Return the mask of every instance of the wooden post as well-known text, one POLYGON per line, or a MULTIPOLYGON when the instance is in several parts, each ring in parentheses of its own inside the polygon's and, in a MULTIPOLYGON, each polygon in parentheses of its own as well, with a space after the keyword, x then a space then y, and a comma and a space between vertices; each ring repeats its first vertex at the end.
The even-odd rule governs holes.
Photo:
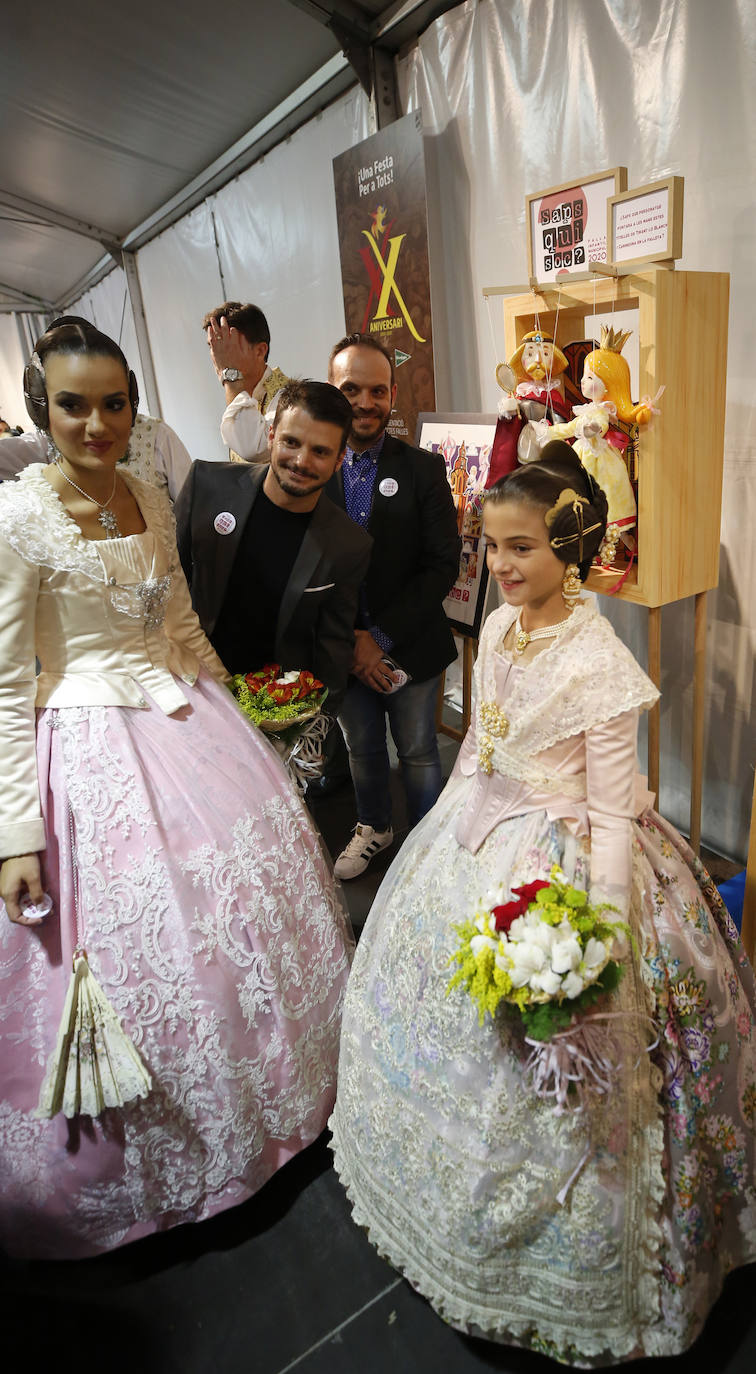
POLYGON ((436 733, 445 733, 443 719, 445 680, 445 672, 442 672, 440 678, 436 701, 435 716, 435 723, 436 733))
POLYGON ((748 851, 741 934, 744 947, 747 955, 753 965, 756 961, 756 777, 755 775, 752 809, 751 813, 749 847, 748 851))
POLYGON ((436 706, 436 731, 462 743, 470 725, 472 705, 472 674, 474 658, 474 647, 478 642, 466 634, 462 639, 463 650, 462 657, 462 724, 460 729, 446 724, 443 720, 445 673, 441 677, 436 706))
POLYGON ((700 847, 701 829, 702 790, 705 732, 705 674, 707 591, 695 595, 693 699, 693 724, 690 819, 690 845, 698 855, 700 847))
MULTIPOLYGON (((649 712, 648 721, 648 789, 655 794, 657 809, 659 804, 660 713, 660 706, 658 701, 649 712)), ((648 607, 648 674, 656 687, 660 687, 661 665, 661 607, 648 607)))
POLYGON ((469 637, 465 637, 463 651, 463 736, 467 731, 471 722, 472 703, 473 644, 478 642, 469 637))

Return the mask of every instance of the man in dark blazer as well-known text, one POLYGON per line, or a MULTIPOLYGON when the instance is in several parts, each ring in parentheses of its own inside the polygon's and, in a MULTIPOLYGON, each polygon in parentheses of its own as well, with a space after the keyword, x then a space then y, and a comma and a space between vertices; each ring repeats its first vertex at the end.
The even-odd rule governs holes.
POLYGON ((399 755, 411 826, 417 823, 437 799, 443 782, 434 719, 440 674, 456 655, 452 633, 442 604, 459 571, 460 542, 453 502, 443 458, 390 437, 386 430, 396 392, 392 357, 373 336, 354 334, 340 340, 331 353, 329 377, 353 407, 345 462, 329 481, 327 493, 357 525, 367 529, 374 540, 367 576, 360 594, 353 668, 339 718, 347 744, 359 820, 351 841, 335 863, 339 878, 357 877, 377 852, 392 842, 386 718, 399 755))
POLYGON ((292 380, 281 393, 269 439, 269 462, 253 465, 196 461, 178 498, 176 512, 179 554, 200 622, 224 664, 232 673, 252 671, 273 660, 286 670, 308 668, 330 689, 326 710, 337 711, 353 661, 354 629, 360 585, 366 573, 372 540, 324 495, 324 487, 342 464, 352 411, 338 391, 327 383, 292 380))

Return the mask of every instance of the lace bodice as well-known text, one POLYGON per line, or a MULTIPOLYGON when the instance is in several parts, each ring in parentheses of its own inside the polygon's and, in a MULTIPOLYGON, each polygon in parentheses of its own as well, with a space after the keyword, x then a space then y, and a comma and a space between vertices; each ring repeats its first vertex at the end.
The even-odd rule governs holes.
POLYGON ((200 629, 178 559, 168 498, 127 473, 123 476, 137 500, 148 528, 144 533, 115 540, 86 540, 45 477, 41 464, 32 464, 15 481, 0 488, 0 577, 5 592, 0 605, 0 744, 6 783, 0 799, 0 856, 43 847, 34 757, 34 706, 127 706, 146 709, 149 699, 168 714, 187 704, 179 680, 194 683, 201 662, 221 681, 228 675, 200 629), (35 659, 42 667, 36 676, 35 659))
POLYGON ((491 766, 504 774, 526 779, 535 757, 554 745, 633 710, 648 709, 658 700, 659 692, 616 635, 610 623, 587 602, 580 602, 554 644, 520 671, 507 697, 506 712, 497 701, 496 668, 497 649, 517 615, 514 609, 505 605, 491 615, 484 626, 476 668, 477 701, 476 722, 479 757, 485 739, 491 766), (489 727, 498 720, 497 729, 489 727))
POLYGON ((629 822, 653 800, 636 770, 637 710, 652 703, 659 694, 608 625, 588 603, 581 603, 571 618, 570 627, 549 648, 522 667, 499 649, 516 613, 505 606, 486 621, 476 670, 478 702, 474 721, 459 754, 454 774, 470 777, 470 785, 455 831, 458 841, 475 854, 501 820, 543 810, 551 820, 562 820, 577 839, 590 836, 592 893, 624 909, 628 900, 630 877, 629 822))

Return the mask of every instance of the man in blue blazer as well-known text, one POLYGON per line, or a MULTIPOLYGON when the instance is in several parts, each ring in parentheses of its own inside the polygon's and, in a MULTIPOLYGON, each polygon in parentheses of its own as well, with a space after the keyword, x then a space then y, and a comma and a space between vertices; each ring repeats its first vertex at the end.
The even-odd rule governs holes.
POLYGON ((195 462, 176 503, 177 534, 180 557, 201 625, 229 672, 250 672, 274 660, 286 670, 309 668, 329 689, 326 711, 337 711, 353 661, 354 629, 360 585, 366 573, 372 541, 323 492, 343 461, 352 412, 338 391, 327 383, 292 380, 281 392, 269 440, 268 463, 195 462))
POLYGON ((334 871, 343 879, 362 873, 373 856, 393 841, 385 724, 387 720, 399 755, 411 826, 417 823, 438 798, 442 781, 434 712, 441 673, 457 654, 442 603, 457 575, 461 550, 455 512, 443 458, 393 438, 385 431, 396 395, 393 358, 372 335, 352 334, 339 341, 330 354, 329 378, 353 407, 345 460, 327 484, 327 494, 374 540, 369 567, 360 594, 352 675, 338 716, 347 744, 357 803, 358 823, 351 841, 337 860, 334 871))

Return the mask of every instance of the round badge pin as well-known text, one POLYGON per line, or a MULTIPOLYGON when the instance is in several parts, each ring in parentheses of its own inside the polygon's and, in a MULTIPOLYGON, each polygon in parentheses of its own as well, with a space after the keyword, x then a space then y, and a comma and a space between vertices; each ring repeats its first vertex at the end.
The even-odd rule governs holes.
POLYGON ((236 520, 233 514, 227 511, 222 511, 214 518, 214 528, 217 533, 223 535, 230 534, 236 527, 236 520))
POLYGON ((53 909, 53 898, 48 894, 44 893, 39 903, 35 903, 27 892, 20 900, 19 904, 28 924, 40 924, 53 909))
POLYGON ((384 478, 379 485, 379 492, 386 497, 390 497, 396 494, 399 488, 398 483, 394 478, 384 478))

